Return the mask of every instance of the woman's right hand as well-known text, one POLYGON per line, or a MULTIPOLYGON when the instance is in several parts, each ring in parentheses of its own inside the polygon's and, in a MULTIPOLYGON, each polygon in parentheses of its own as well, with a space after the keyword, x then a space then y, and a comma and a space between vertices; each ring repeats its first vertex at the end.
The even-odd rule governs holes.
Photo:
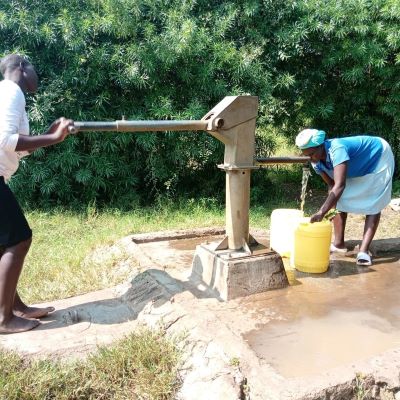
POLYGON ((323 220, 324 216, 324 214, 319 211, 317 213, 313 214, 310 218, 310 223, 319 222, 323 220))
POLYGON ((53 134, 56 139, 61 142, 65 139, 65 138, 69 133, 68 128, 69 126, 73 126, 73 120, 64 118, 65 117, 61 117, 53 122, 50 126, 46 134, 53 134))

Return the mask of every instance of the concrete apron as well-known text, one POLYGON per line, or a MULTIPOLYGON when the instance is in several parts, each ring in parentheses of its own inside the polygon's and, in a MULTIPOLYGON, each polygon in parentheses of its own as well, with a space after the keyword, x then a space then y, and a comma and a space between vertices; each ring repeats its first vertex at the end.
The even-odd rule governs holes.
MULTIPOLYGON (((140 235, 122 239, 118 244, 140 263, 140 267, 133 271, 132 280, 118 287, 55 302, 57 311, 45 319, 42 326, 30 332, 0 336, 0 344, 5 348, 36 356, 80 357, 96 349, 97 345, 110 343, 134 330, 141 324, 155 326, 161 322, 172 334, 186 331, 186 340, 182 341, 186 356, 182 370, 183 386, 177 398, 182 399, 338 399, 351 399, 357 390, 362 390, 373 398, 379 398, 379 391, 396 392, 400 386, 400 292, 396 286, 400 276, 399 263, 399 240, 383 240, 374 242, 374 251, 378 253, 372 267, 356 267, 354 251, 343 256, 333 255, 328 273, 317 275, 303 274, 287 267, 287 275, 292 286, 225 302, 219 299, 201 283, 190 279, 192 261, 196 245, 208 241, 219 240, 219 231, 199 230, 195 232, 140 235), (392 255, 379 254, 380 249, 392 251, 392 255)), ((258 232, 253 235, 267 245, 267 239, 258 232)))

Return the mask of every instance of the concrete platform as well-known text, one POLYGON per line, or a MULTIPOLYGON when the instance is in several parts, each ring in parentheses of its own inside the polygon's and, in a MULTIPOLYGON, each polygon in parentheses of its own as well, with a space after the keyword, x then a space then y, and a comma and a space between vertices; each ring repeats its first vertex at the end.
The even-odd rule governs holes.
MULTIPOLYGON (((162 321, 171 333, 187 332, 186 339, 182 343, 188 351, 182 371, 183 385, 177 400, 303 400, 398 399, 400 395, 400 293, 398 289, 400 276, 400 240, 396 239, 377 241, 374 246, 374 266, 367 268, 355 266, 355 252, 350 252, 344 256, 332 256, 330 268, 324 275, 313 275, 300 273, 286 266, 290 286, 225 302, 220 300, 201 282, 191 279, 191 265, 196 245, 220 239, 219 231, 204 231, 185 239, 183 233, 163 235, 152 234, 124 238, 122 243, 135 263, 132 280, 117 288, 52 303, 58 310, 45 320, 41 327, 30 332, 0 337, 0 346, 34 356, 56 356, 71 357, 95 350, 97 345, 109 343, 136 328, 138 324, 157 325, 162 321)), ((252 232, 254 237, 268 247, 268 239, 264 232, 252 232)))
MULTIPOLYGON (((228 328, 233 336, 242 338, 245 344, 234 349, 225 349, 231 356, 240 360, 251 394, 250 399, 353 399, 357 390, 364 390, 366 398, 391 399, 400 388, 400 262, 400 239, 382 239, 375 242, 372 248, 375 254, 373 267, 358 267, 355 263, 356 250, 350 251, 345 255, 336 254, 331 256, 330 266, 327 273, 316 275, 302 273, 291 268, 285 259, 286 272, 290 283, 289 287, 252 295, 213 306, 211 310, 228 328)), ((141 245, 141 250, 153 259, 158 259, 158 254, 165 254, 173 251, 178 255, 182 251, 193 252, 197 243, 204 242, 204 238, 187 242, 180 240, 179 247, 172 241, 167 243, 157 242, 141 245)), ((268 246, 268 237, 254 234, 264 245, 268 246)), ((349 248, 354 249, 358 241, 348 241, 349 248)), ((167 263, 163 265, 168 271, 171 266, 167 263)))

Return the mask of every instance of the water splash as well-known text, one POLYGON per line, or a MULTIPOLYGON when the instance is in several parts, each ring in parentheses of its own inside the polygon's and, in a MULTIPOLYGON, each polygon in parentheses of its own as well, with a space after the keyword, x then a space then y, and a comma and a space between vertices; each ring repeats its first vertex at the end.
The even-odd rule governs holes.
POLYGON ((304 206, 305 202, 306 192, 308 180, 311 174, 310 168, 308 167, 303 167, 302 180, 302 184, 300 200, 301 200, 300 209, 302 211, 304 211, 304 206))

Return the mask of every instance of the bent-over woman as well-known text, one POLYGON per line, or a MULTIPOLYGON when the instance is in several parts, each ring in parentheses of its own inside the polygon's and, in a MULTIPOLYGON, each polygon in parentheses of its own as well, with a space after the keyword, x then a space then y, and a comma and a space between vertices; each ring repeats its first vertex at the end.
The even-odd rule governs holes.
POLYGON ((311 129, 305 129, 296 136, 296 144, 302 151, 303 155, 309 156, 314 169, 328 185, 328 195, 318 212, 311 216, 311 222, 321 221, 327 212, 334 207, 340 212, 333 218, 334 232, 334 240, 330 251, 346 252, 344 237, 346 222, 348 213, 362 214, 366 216, 363 236, 357 257, 357 265, 368 266, 372 264, 369 248, 377 229, 382 209, 388 205, 391 199, 392 181, 394 170, 394 157, 389 144, 380 137, 364 135, 330 139, 326 139, 326 134, 323 130, 311 129))

